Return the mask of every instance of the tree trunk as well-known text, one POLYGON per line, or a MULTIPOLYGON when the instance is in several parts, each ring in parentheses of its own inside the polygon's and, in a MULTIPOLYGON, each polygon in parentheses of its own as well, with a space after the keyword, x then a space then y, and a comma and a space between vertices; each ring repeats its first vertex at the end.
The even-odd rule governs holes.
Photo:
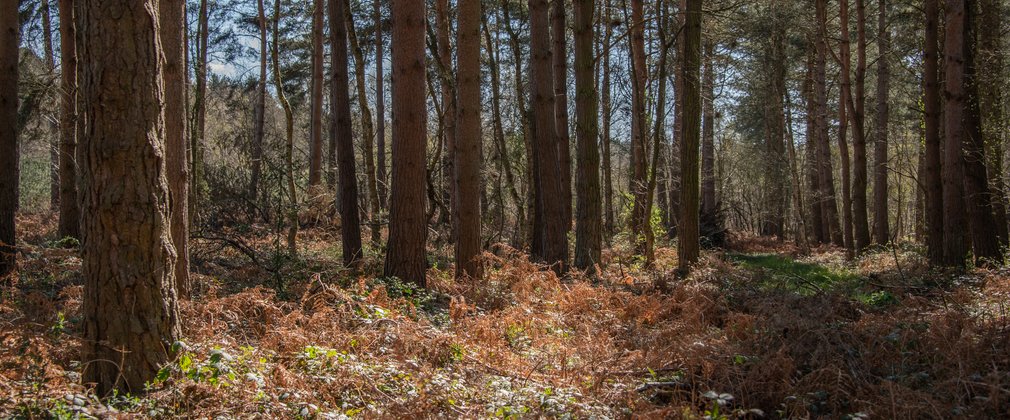
POLYGON ((644 255, 648 253, 648 233, 650 217, 647 207, 648 186, 647 181, 647 154, 646 150, 647 132, 645 103, 647 76, 645 53, 643 0, 631 0, 630 36, 632 101, 631 112, 631 165, 629 189, 633 198, 632 214, 629 223, 637 255, 644 255))
POLYGON ((457 227, 455 247, 456 278, 482 279, 483 274, 480 258, 481 248, 481 214, 480 201, 481 179, 480 173, 481 159, 481 45, 480 37, 481 11, 480 0, 460 0, 458 4, 457 52, 457 99, 458 109, 457 124, 458 132, 456 138, 454 157, 454 175, 457 204, 454 223, 457 227))
POLYGON ((379 197, 375 163, 375 153, 372 140, 374 135, 371 112, 368 104, 365 77, 366 65, 364 61, 363 53, 359 43, 353 21, 353 17, 350 8, 344 8, 344 24, 355 62, 355 76, 358 104, 361 114, 361 127, 362 151, 364 156, 366 177, 368 192, 368 202, 371 210, 370 225, 370 239, 373 246, 379 248, 381 240, 381 224, 380 220, 381 206, 379 197))
POLYGON ((717 210, 715 162, 715 140, 714 129, 715 125, 714 88, 715 80, 714 57, 714 43, 710 39, 705 46, 705 65, 703 79, 703 120, 701 154, 702 158, 701 169, 701 214, 708 215, 714 214, 717 210))
POLYGON ((924 71, 923 79, 924 89, 925 134, 924 138, 925 156, 924 165, 926 193, 926 201, 925 205, 927 233, 927 255, 932 265, 944 265, 945 248, 944 243, 945 226, 944 213, 944 197, 942 174, 942 160, 940 132, 941 109, 939 75, 939 11, 938 0, 924 0, 925 22, 924 71))
POLYGON ((944 218, 944 264, 950 266, 963 266, 968 253, 965 232, 968 228, 964 192, 964 121, 968 99, 964 84, 966 67, 965 47, 966 43, 966 0, 951 0, 946 3, 945 36, 945 94, 946 102, 944 112, 945 122, 944 131, 945 135, 944 158, 942 166, 944 218))
POLYGON ((552 0, 551 5, 551 26, 552 56, 554 71, 555 112, 558 148, 561 169, 562 195, 565 212, 562 222, 565 228, 566 233, 571 230, 573 215, 572 166, 571 157, 568 103, 567 89, 568 85, 568 76, 566 22, 566 0, 552 0))
POLYGON ((330 135, 336 138, 330 141, 336 144, 338 175, 338 198, 341 223, 341 232, 343 261, 346 266, 354 265, 362 256, 362 247, 358 206, 358 197, 350 103, 347 46, 348 31, 345 25, 345 10, 348 0, 329 0, 329 10, 331 58, 331 124, 330 135))
POLYGON ((373 9, 375 24, 375 40, 376 96, 375 100, 376 106, 377 137, 376 146, 377 163, 376 174, 380 209, 384 210, 388 207, 387 198, 387 192, 386 149, 385 100, 384 77, 384 60, 383 23, 381 11, 381 0, 374 0, 373 9))
POLYGON ((104 396, 115 390, 137 394, 143 392, 145 384, 154 379, 160 368, 172 359, 172 348, 180 333, 174 273, 176 254, 170 238, 170 191, 166 181, 164 99, 162 80, 163 63, 158 31, 158 2, 146 1, 142 6, 132 7, 125 1, 85 1, 80 7, 83 38, 81 103, 86 107, 87 122, 81 145, 82 252, 84 285, 83 308, 84 339, 81 357, 84 383, 97 383, 96 394, 104 396))
MULTIPOLYGON (((196 78, 196 86, 194 98, 194 121, 190 148, 191 154, 189 216, 191 225, 196 225, 202 187, 205 135, 206 120, 207 64, 207 54, 209 33, 208 20, 208 0, 201 0, 199 9, 197 51, 197 56, 195 72, 196 78)), ((265 53, 265 49, 261 53, 265 53)))
MULTIPOLYGON (((283 108, 285 116, 285 133, 286 145, 284 158, 287 181, 289 205, 287 209, 288 225, 288 231, 286 239, 289 254, 293 256, 297 254, 296 242, 299 225, 297 192, 294 177, 293 153, 294 149, 293 130, 293 116, 292 109, 285 95, 279 57, 279 24, 281 16, 281 0, 275 0, 273 15, 273 32, 271 56, 272 60, 274 81, 277 98, 283 108)), ((263 38, 265 41, 265 16, 263 17, 264 27, 263 38)), ((264 100, 265 92, 257 99, 264 100)), ((265 75, 265 66, 261 71, 261 75, 265 75)), ((254 200, 256 195, 252 194, 254 200)), ((262 109, 260 114, 262 118, 262 109)))
POLYGON ((559 152, 557 147, 555 109, 552 74, 552 57, 550 40, 548 4, 546 0, 529 0, 530 26, 530 60, 532 129, 535 160, 534 171, 536 207, 534 229, 540 232, 540 245, 535 248, 534 258, 549 265, 558 273, 563 273, 567 270, 568 247, 565 227, 563 223, 565 213, 559 152))
POLYGON ((771 36, 769 47, 770 68, 771 72, 768 101, 766 107, 768 137, 766 147, 765 168, 767 179, 764 211, 762 219, 761 234, 767 236, 774 236, 780 240, 784 239, 784 218, 786 211, 786 189, 788 182, 786 177, 788 165, 785 148, 785 120, 783 100, 785 96, 787 70, 786 66, 785 35, 780 31, 774 31, 771 36))
POLYGON ((443 201, 447 204, 447 212, 440 212, 438 223, 449 228, 451 238, 455 238, 456 228, 452 223, 452 214, 456 212, 457 204, 456 192, 453 186, 453 163, 457 131, 456 126, 457 108, 453 75, 454 71, 450 38, 452 22, 449 13, 448 0, 435 0, 437 49, 439 65, 441 103, 442 131, 445 152, 442 156, 441 176, 443 201))
POLYGON ((58 235, 62 238, 70 237, 80 239, 80 214, 77 187, 77 170, 76 153, 78 137, 78 62, 76 44, 77 32, 73 0, 59 0, 61 72, 62 79, 59 160, 59 175, 60 191, 58 235))
MULTIPOLYGON (((965 0, 964 32, 964 61, 965 71, 963 79, 966 103, 963 134, 965 183, 964 187, 968 221, 974 257, 977 265, 1001 264, 1003 260, 995 221, 993 217, 992 195, 989 189, 989 179, 986 166, 987 160, 985 155, 986 139, 983 135, 979 101, 979 90, 977 74, 978 64, 975 48, 975 41, 977 33, 975 16, 976 10, 974 1, 965 0)), ((994 86, 986 86, 986 89, 993 90, 994 86)))
POLYGON ((851 70, 851 58, 849 28, 849 0, 840 0, 839 4, 840 10, 840 25, 841 37, 839 41, 840 77, 840 95, 838 109, 839 116, 838 143, 841 169, 842 201, 842 222, 843 244, 850 257, 854 250, 853 229, 852 186, 851 166, 847 136, 850 122, 849 117, 851 110, 852 93, 851 70))
MULTIPOLYGON (((258 202, 259 192, 259 185, 262 167, 263 144, 265 132, 265 108, 267 76, 267 22, 265 14, 264 0, 258 0, 258 21, 260 29, 260 70, 259 79, 254 100, 254 128, 251 158, 252 162, 251 176, 247 198, 253 202, 258 202)), ((275 64, 274 68, 276 72, 279 66, 275 64)))
POLYGON ((678 226, 678 245, 679 269, 686 273, 698 260, 700 255, 699 232, 699 149, 701 123, 700 78, 702 0, 687 0, 686 17, 684 30, 683 67, 684 93, 683 125, 681 132, 681 171, 680 218, 678 226))
POLYGON ((817 54, 815 62, 815 82, 814 86, 818 109, 816 114, 818 149, 821 207, 827 235, 835 245, 840 246, 844 245, 843 234, 839 221, 829 138, 827 98, 826 57, 828 51, 826 28, 826 0, 816 0, 817 28, 817 54))
POLYGON ((876 136, 874 146, 874 180, 873 184, 874 210, 874 235, 877 244, 884 245, 889 244, 890 238, 888 200, 888 146, 890 71, 890 32, 887 26, 887 0, 878 0, 878 33, 877 40, 879 55, 877 64, 876 111, 876 136))
POLYGON ((426 265, 425 250, 426 225, 424 212, 426 125, 425 76, 425 3, 412 0, 393 0, 391 4, 393 25, 392 56, 393 83, 392 87, 393 121, 392 183, 389 233, 384 275, 392 276, 424 286, 426 265))
POLYGON ((605 34, 600 54, 602 58, 602 76, 601 89, 602 95, 600 112, 602 116, 600 139, 602 146, 602 159, 604 188, 603 192, 604 198, 604 210, 605 214, 604 233, 605 240, 609 244, 616 228, 613 200, 613 187, 611 153, 611 121, 612 117, 611 84, 610 53, 613 34, 613 25, 611 21, 610 6, 610 0, 606 0, 605 29, 605 34))
POLYGON ((814 92, 816 52, 808 52, 806 76, 803 83, 803 98, 805 102, 806 114, 805 121, 806 129, 805 144, 807 180, 809 195, 809 224, 812 238, 818 244, 830 243, 830 233, 824 220, 824 216, 822 207, 823 201, 820 195, 820 163, 818 151, 819 135, 817 114, 819 109, 817 98, 814 92))
POLYGON ((311 27, 312 53, 311 58, 310 105, 309 142, 309 186, 310 202, 316 202, 316 196, 323 194, 322 187, 323 138, 322 120, 323 96, 323 66, 324 61, 323 43, 324 11, 325 7, 324 0, 313 0, 313 9, 311 27))
POLYGON ((600 175, 599 171, 600 157, 597 145, 598 133, 598 106, 594 78, 594 57, 593 53, 594 33, 593 23, 594 11, 594 0, 575 0, 573 4, 574 10, 574 41, 576 92, 576 112, 577 162, 576 183, 577 197, 575 267, 586 271, 591 275, 595 275, 595 266, 600 262, 602 245, 601 224, 600 175))
POLYGON ((983 135, 986 140, 989 182, 992 193, 992 204, 995 221, 995 229, 1000 241, 1001 248, 1006 248, 1008 240, 1007 211, 1004 171, 1004 147, 1006 140, 1007 124, 1004 120, 1004 100, 1002 92, 1006 85, 1003 76, 1004 71, 1001 32, 1004 24, 1000 0, 981 0, 981 11, 978 40, 979 44, 978 58, 980 65, 976 67, 979 90, 979 103, 982 121, 983 135))
MULTIPOLYGON (((51 8, 48 0, 41 0, 39 7, 41 14, 44 57, 43 57, 46 67, 46 71, 55 77, 55 58, 53 50, 51 15, 51 8)), ((54 137, 49 140, 50 158, 49 172, 50 190, 50 210, 57 210, 60 206, 60 195, 61 185, 59 169, 60 154, 59 149, 58 137, 54 137)), ((51 119, 47 119, 48 125, 55 130, 58 129, 58 122, 51 119)))
POLYGON ((189 254, 188 241, 189 237, 188 210, 188 171, 187 150, 188 128, 186 114, 187 69, 185 64, 186 44, 185 21, 186 17, 185 2, 161 1, 160 6, 160 32, 165 60, 163 70, 164 85, 165 153, 166 175, 170 193, 171 238, 176 250, 175 280, 181 296, 189 296, 191 288, 189 277, 189 254))
POLYGON ((17 134, 18 98, 19 24, 17 11, 19 2, 15 0, 3 0, 0 4, 0 10, 6 11, 0 15, 0 152, 0 217, 0 284, 4 283, 2 278, 16 270, 16 253, 15 216, 18 208, 19 196, 20 155, 17 134))
POLYGON ((854 232, 853 245, 856 252, 862 252, 870 243, 870 237, 867 212, 867 168, 865 118, 865 92, 866 54, 866 31, 865 0, 856 0, 857 18, 857 62, 855 74, 854 96, 849 99, 848 107, 852 114, 853 126, 853 161, 854 167, 852 181, 852 216, 854 232))

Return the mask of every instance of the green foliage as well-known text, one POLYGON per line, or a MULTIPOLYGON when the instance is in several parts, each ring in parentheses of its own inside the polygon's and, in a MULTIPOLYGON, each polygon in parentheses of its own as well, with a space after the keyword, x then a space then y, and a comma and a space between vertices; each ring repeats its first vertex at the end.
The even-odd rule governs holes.
POLYGON ((763 287, 771 289, 783 289, 807 296, 826 291, 837 291, 850 292, 857 288, 862 277, 852 272, 841 269, 834 269, 818 264, 800 262, 783 256, 767 254, 746 255, 742 254, 730 254, 729 258, 744 268, 758 273, 760 282, 763 287))

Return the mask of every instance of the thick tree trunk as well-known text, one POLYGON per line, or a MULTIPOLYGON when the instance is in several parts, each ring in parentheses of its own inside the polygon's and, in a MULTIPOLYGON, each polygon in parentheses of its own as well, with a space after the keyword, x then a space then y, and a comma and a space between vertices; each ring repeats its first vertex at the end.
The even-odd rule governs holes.
POLYGON ((944 156, 942 167, 943 183, 944 227, 944 264, 950 266, 963 266, 968 255, 968 249, 965 234, 968 224, 965 206, 964 187, 964 122, 968 100, 964 84, 966 68, 965 46, 966 42, 966 0, 951 0, 946 3, 945 36, 945 85, 944 131, 945 135, 944 156))
POLYGON ((375 23, 375 36, 376 100, 376 126, 377 136, 376 147, 377 163, 376 174, 380 208, 384 211, 387 207, 387 181, 386 148, 385 99, 384 76, 384 60, 383 23, 381 11, 381 0, 375 0, 373 4, 373 11, 375 23))
POLYGON ((830 233, 824 221, 820 184, 820 164, 818 152, 818 141, 817 114, 819 109, 817 99, 814 93, 816 52, 808 52, 806 76, 803 83, 802 93, 806 110, 805 127, 805 136, 806 142, 805 146, 807 179, 809 203, 808 205, 809 213, 808 219, 812 238, 818 244, 830 243, 830 233))
POLYGON ((332 142, 336 144, 338 175, 338 199, 341 224, 342 251, 344 264, 350 266, 356 263, 362 256, 362 247, 358 206, 358 197, 350 103, 347 46, 347 28, 345 24, 345 10, 348 0, 329 0, 330 43, 331 49, 331 124, 330 135, 335 137, 332 142))
POLYGON ((852 114, 853 126, 853 161, 854 167, 852 181, 852 216, 854 232, 853 239, 853 245, 856 252, 862 252, 870 243, 870 237, 867 207, 867 161, 865 123, 865 92, 866 54, 866 31, 865 0, 856 0, 857 18, 857 61, 855 74, 854 95, 850 99, 848 106, 852 114))
POLYGON ((571 230, 573 215, 572 166, 571 157, 571 139, 569 125, 568 98, 567 94, 568 82, 568 64, 566 27, 566 0, 551 0, 551 26, 552 56, 554 71, 555 112, 558 148, 560 160, 562 190, 565 212, 563 222, 566 233, 571 230))
POLYGON ((480 38, 481 10, 480 0, 460 0, 458 4, 457 52, 457 80, 458 130, 456 138, 454 157, 454 176, 458 207, 454 215, 457 228, 455 247, 456 277, 479 279, 483 276, 480 258, 481 248, 481 216, 480 199, 481 181, 480 177, 481 155, 481 44, 480 38))
POLYGON ((392 180, 389 233, 384 275, 392 276, 424 286, 426 265, 425 250, 426 225, 424 212, 426 124, 425 77, 425 3, 413 0, 393 0, 391 4, 393 28, 392 48, 393 94, 393 133, 392 180))
POLYGON ((887 0, 878 0, 878 27, 877 42, 879 54, 877 65, 876 110, 874 153, 874 181, 873 186, 874 233, 876 244, 885 245, 890 241, 888 194, 888 146, 890 71, 890 32, 887 26, 887 0))
POLYGON ((18 65, 19 43, 18 0, 2 0, 0 7, 6 13, 0 13, 0 152, 0 217, 0 284, 4 283, 2 278, 16 269, 16 254, 15 215, 18 207, 19 195, 20 156, 17 135, 18 95, 18 65))
POLYGON ((838 246, 844 246, 843 234, 839 221, 829 138, 827 97, 826 58, 828 50, 826 28, 826 0, 816 0, 817 28, 816 40, 817 44, 817 54, 815 62, 814 86, 817 103, 817 110, 816 119, 818 144, 817 149, 820 170, 819 175, 821 206, 826 234, 830 237, 831 242, 838 246))
POLYGON ((163 62, 159 39, 158 2, 146 1, 142 6, 132 7, 123 0, 112 6, 109 1, 86 1, 80 5, 82 40, 82 103, 86 107, 87 122, 81 145, 82 252, 84 285, 83 308, 84 339, 81 357, 84 383, 97 383, 97 395, 107 395, 112 391, 142 393, 145 386, 172 357, 172 348, 180 333, 174 273, 176 254, 170 238, 170 193, 166 178, 164 100, 162 81, 163 62))
POLYGON ((536 205, 539 210, 535 212, 534 229, 540 232, 540 245, 535 248, 534 258, 549 265, 558 273, 563 273, 567 270, 568 247, 566 234, 567 230, 563 223, 565 213, 560 162, 556 137, 556 121, 554 117, 555 108, 552 75, 552 57, 550 40, 548 4, 546 0, 529 0, 530 22, 530 48, 531 102, 533 145, 535 159, 534 172, 536 205))
POLYGON ((380 220, 381 206, 378 190, 378 183, 375 162, 375 152, 373 148, 373 138, 374 134, 371 111, 368 104, 365 77, 366 66, 362 50, 359 44, 350 8, 344 8, 344 23, 351 50, 355 61, 355 76, 358 105, 361 115, 361 128, 362 152, 364 156, 366 177, 366 185, 368 189, 368 202, 371 210, 370 225, 370 239, 373 246, 378 247, 381 241, 381 224, 380 220))
POLYGON ((187 153, 188 127, 186 113, 187 70, 185 61, 186 55, 186 40, 185 23, 186 15, 185 2, 161 1, 160 6, 160 32, 165 60, 163 72, 165 94, 164 99, 166 173, 170 194, 171 239, 176 251, 175 277, 180 296, 188 296, 191 290, 189 276, 189 251, 188 244, 189 234, 188 197, 189 179, 187 153))
MULTIPOLYGON (((267 61, 268 57, 267 44, 267 22, 265 13, 264 0, 257 0, 258 22, 260 29, 260 72, 254 100, 254 129, 251 155, 252 165, 248 195, 248 199, 255 203, 258 202, 259 192, 259 185, 262 167, 263 144, 265 132, 265 108, 267 77, 267 61)), ((279 67, 275 65, 275 71, 279 67)))
POLYGON ((311 27, 312 53, 311 58, 310 103, 309 144, 309 173, 310 201, 314 202, 317 195, 322 195, 323 131, 322 124, 323 114, 323 68, 324 64, 323 37, 325 0, 313 0, 313 9, 311 27))
POLYGON ((576 92, 576 110, 577 162, 576 183, 577 197, 575 267, 586 271, 591 275, 595 274, 595 266, 600 262, 602 243, 601 221, 600 178, 599 167, 600 157, 597 145, 598 133, 598 105, 594 79, 594 57, 593 53, 594 33, 593 22, 594 0, 574 0, 574 41, 576 92))
POLYGON ((701 118, 700 81, 702 0, 687 0, 686 17, 684 31, 683 66, 684 93, 683 126, 681 132, 681 173, 680 218, 678 228, 678 245, 679 269, 683 272, 688 271, 698 260, 700 255, 699 230, 699 149, 701 118))
POLYGON ((77 31, 73 0, 59 0, 61 74, 62 80, 59 159, 59 174, 60 192, 58 233, 61 238, 70 237, 80 239, 80 216, 77 185, 78 181, 76 155, 78 136, 78 82, 77 31))
POLYGON ((939 11, 938 0, 925 0, 924 8, 925 16, 925 33, 923 86, 924 94, 924 127, 925 131, 924 140, 925 156, 924 156, 926 231, 927 256, 932 265, 944 265, 944 198, 941 167, 943 157, 941 153, 940 123, 941 111, 939 75, 939 11))

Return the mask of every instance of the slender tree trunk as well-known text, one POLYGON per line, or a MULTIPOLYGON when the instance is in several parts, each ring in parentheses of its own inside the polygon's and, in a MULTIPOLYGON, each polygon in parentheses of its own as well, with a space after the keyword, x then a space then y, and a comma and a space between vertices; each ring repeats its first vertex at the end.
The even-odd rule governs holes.
POLYGON ((537 248, 543 243, 539 237, 540 232, 536 228, 535 220, 538 220, 535 192, 536 188, 535 175, 536 159, 534 149, 532 131, 532 119, 527 101, 526 94, 532 89, 528 86, 524 86, 522 67, 522 40, 519 33, 512 25, 509 0, 502 0, 502 6, 505 29, 509 36, 509 42, 512 53, 514 69, 513 70, 516 108, 521 129, 524 149, 526 157, 526 164, 523 178, 526 182, 526 212, 527 218, 534 222, 524 227, 520 225, 519 229, 525 229, 525 240, 529 242, 531 254, 539 256, 540 252, 537 248))
POLYGON ((565 214, 560 162, 557 144, 554 96, 552 74, 552 55, 550 47, 549 12, 546 0, 529 0, 530 26, 530 59, 532 130, 535 159, 534 172, 536 205, 538 209, 534 216, 540 216, 534 220, 535 230, 540 232, 540 246, 533 249, 538 251, 533 257, 548 264, 558 273, 564 273, 567 269, 568 248, 566 232, 563 222, 565 214))
POLYGON ((562 190, 565 212, 563 222, 566 232, 571 230, 573 215, 572 166, 571 159, 571 139, 569 125, 568 98, 567 94, 568 82, 568 64, 566 27, 566 0, 551 0, 551 6, 552 56, 554 71, 555 112, 558 148, 560 159, 562 190))
POLYGON ((857 62, 855 74, 854 96, 850 98, 848 105, 852 114, 853 126, 853 161, 854 167, 852 181, 852 203, 854 236, 853 241, 854 249, 858 252, 862 252, 870 243, 870 236, 867 211, 867 166, 865 120, 865 92, 866 54, 866 27, 865 0, 856 0, 857 18, 857 62))
MULTIPOLYGON (((785 120, 783 99, 785 96, 787 71, 786 67, 785 36, 781 31, 774 31, 771 36, 769 56, 771 60, 770 69, 772 74, 769 89, 770 97, 766 104, 768 138, 766 148, 767 155, 765 159, 767 181, 765 206, 762 219, 761 235, 774 236, 780 240, 784 239, 784 217, 786 212, 787 162, 785 146, 785 120)), ((772 7, 777 7, 774 3, 772 7)))
POLYGON ((824 220, 820 183, 820 163, 818 151, 819 137, 817 118, 819 107, 814 91, 816 52, 808 52, 806 76, 803 83, 803 97, 805 102, 806 112, 805 148, 807 169, 807 181, 809 193, 809 224, 813 240, 818 244, 830 243, 830 233, 824 220))
POLYGON ((717 211, 715 160, 715 141, 714 128, 715 124, 714 89, 715 80, 714 57, 714 43, 710 39, 705 45, 705 65, 703 79, 703 120, 701 153, 702 157, 701 176, 701 194, 702 198, 701 215, 711 215, 717 211))
MULTIPOLYGON (((965 71, 963 79, 966 103, 963 135, 965 175, 964 182, 965 199, 973 252, 977 264, 982 265, 1002 264, 1003 260, 998 234, 997 224, 993 217, 992 194, 989 189, 989 179, 986 166, 987 160, 985 155, 986 139, 983 134, 979 100, 979 90, 977 74, 978 60, 974 41, 977 37, 976 20, 976 7, 974 1, 965 0, 964 33, 964 61, 965 71)), ((985 89, 994 89, 991 85, 985 89)))
POLYGON ((1004 148, 1008 126, 1004 119, 1004 99, 1003 90, 1006 86, 1003 76, 1004 72, 1001 32, 1003 28, 1003 14, 1000 0, 981 0, 980 4, 982 12, 978 29, 979 52, 978 57, 980 65, 976 67, 979 90, 979 104, 986 147, 987 165, 990 187, 992 191, 992 204, 995 221, 995 229, 1000 241, 1001 248, 1006 248, 1008 240, 1006 185, 1004 175, 1004 148))
POLYGON ((682 272, 687 272, 699 259, 699 151, 701 117, 700 82, 702 0, 687 0, 686 17, 684 31, 683 66, 684 96, 683 123, 681 139, 681 173, 680 218, 678 228, 679 244, 678 248, 679 268, 682 272))
POLYGON ((787 142, 787 146, 789 162, 789 168, 792 184, 792 195, 795 217, 797 224, 794 236, 797 243, 803 251, 809 250, 809 244, 807 236, 807 229, 803 205, 802 186, 798 160, 795 143, 795 137, 793 127, 792 102, 790 98, 789 89, 784 89, 785 101, 784 105, 785 113, 785 125, 788 137, 787 142))
POLYGON ((366 177, 368 192, 368 202, 371 210, 370 225, 370 239, 373 246, 378 247, 381 241, 381 225, 380 221, 381 205, 379 197, 375 163, 375 153, 372 140, 374 135, 371 112, 367 99, 366 80, 364 56, 357 37, 352 14, 350 8, 344 8, 344 24, 355 62, 355 78, 357 90, 357 97, 359 109, 361 113, 361 127, 362 151, 364 156, 366 177))
POLYGON ((164 103, 165 95, 162 85, 163 58, 159 36, 158 3, 150 0, 131 8, 128 2, 86 1, 80 5, 82 40, 82 98, 88 120, 81 144, 82 253, 84 286, 83 307, 84 341, 81 355, 84 383, 97 383, 96 394, 105 396, 114 390, 140 394, 163 365, 172 359, 172 348, 180 333, 174 273, 176 257, 170 237, 170 191, 166 180, 164 103))
MULTIPOLYGON (((277 98, 283 108, 285 116, 285 133, 286 145, 284 158, 287 181, 289 205, 287 210, 288 224, 288 231, 286 239, 289 254, 293 256, 297 254, 296 240, 299 227, 297 192, 294 177, 293 153, 294 149, 293 128, 293 116, 292 109, 285 95, 279 57, 279 24, 281 16, 281 0, 275 0, 273 14, 273 33, 271 54, 272 58, 274 82, 277 98)), ((265 41, 265 16, 263 18, 264 26, 263 38, 265 41)), ((265 92, 257 99, 264 100, 265 92)), ((265 75, 265 67, 261 67, 262 75, 265 75)), ((256 195, 251 195, 255 199, 256 195)), ((262 109, 260 114, 262 118, 262 109)))
POLYGON ((61 238, 70 237, 80 239, 80 216, 77 188, 77 168, 76 155, 78 132, 78 101, 78 62, 76 45, 77 31, 73 0, 59 0, 61 73, 62 79, 59 158, 59 174, 60 192, 58 233, 61 238))
POLYGON ((393 28, 392 48, 393 94, 393 129, 392 180, 389 233, 384 275, 393 276, 425 286, 425 238, 427 228, 424 215, 426 124, 424 36, 425 32, 425 3, 412 0, 393 0, 391 4, 393 28))
POLYGON ((381 0, 374 0, 373 9, 375 24, 375 51, 376 106, 377 136, 376 147, 377 163, 376 174, 380 208, 384 211, 387 207, 387 192, 386 149, 385 100, 384 77, 384 58, 383 23, 381 11, 381 0))
POLYGON ((945 95, 946 100, 944 112, 945 121, 944 130, 945 135, 944 158, 942 166, 944 217, 944 264, 950 266, 963 266, 968 254, 965 232, 968 227, 964 191, 964 122, 968 99, 964 84, 966 68, 965 46, 966 42, 966 0, 951 0, 946 3, 945 36, 945 95))
MULTIPOLYGON (((260 31, 260 69, 259 80, 256 90, 254 108, 254 130, 251 156, 252 162, 251 176, 247 198, 253 202, 258 202, 259 192, 259 184, 261 175, 264 134, 266 89, 267 81, 267 61, 268 57, 267 42, 267 22, 265 13, 264 0, 257 0, 258 20, 260 31)), ((275 64, 274 71, 278 71, 279 65, 275 64)), ((293 207, 296 201, 292 200, 293 207)), ((280 18, 275 15, 275 19, 280 18)))
POLYGON ((944 236, 945 232, 944 207, 945 194, 943 190, 942 171, 942 160, 940 132, 941 127, 940 123, 941 111, 939 75, 939 11, 938 0, 924 0, 925 22, 924 71, 923 77, 924 91, 925 130, 924 141, 925 152, 924 163, 926 201, 925 206, 927 231, 926 235, 927 255, 932 265, 941 265, 945 263, 945 253, 944 236))
POLYGON ((630 223, 630 228, 636 248, 636 253, 640 255, 648 255, 648 232, 650 215, 647 208, 648 185, 647 180, 647 129, 645 104, 647 73, 645 56, 643 0, 631 0, 631 11, 629 47, 631 54, 632 109, 631 118, 631 165, 629 189, 633 198, 633 205, 630 223))
POLYGON ((193 116, 194 120, 190 148, 191 153, 189 215, 191 226, 195 226, 198 220, 197 216, 201 197, 203 171, 206 118, 207 69, 207 54, 209 33, 208 20, 208 0, 201 0, 199 9, 198 26, 197 55, 195 72, 196 78, 196 86, 194 98, 194 111, 193 116))
POLYGON ((19 199, 20 154, 17 134, 18 98, 19 24, 17 11, 19 2, 15 0, 1 0, 0 8, 5 13, 0 13, 0 152, 0 217, 0 284, 4 283, 2 278, 16 270, 16 235, 15 220, 19 199))
MULTIPOLYGON (((51 8, 48 0, 41 0, 39 7, 41 13, 44 56, 44 60, 47 72, 55 76, 55 58, 53 50, 51 15, 51 8)), ((60 193, 61 185, 59 169, 59 137, 50 137, 50 163, 49 167, 50 195, 50 210, 57 210, 60 206, 60 193)), ((48 123, 54 132, 59 129, 58 122, 49 118, 48 123)))
POLYGON ((680 11, 677 15, 679 27, 677 38, 677 48, 674 68, 674 90, 675 94, 674 105, 674 125, 673 129, 674 135, 670 152, 669 168, 670 178, 668 185, 669 191, 667 195, 669 200, 668 207, 668 212, 671 216, 667 228, 667 237, 672 240, 677 234, 678 226, 681 215, 681 181, 680 174, 681 170, 680 163, 680 150, 682 143, 684 100, 684 69, 683 50, 685 31, 685 11, 687 7, 686 0, 679 0, 680 11))
POLYGON ((888 146, 890 71, 890 32, 887 26, 887 0, 878 0, 878 29, 877 43, 879 54, 877 65, 876 108, 876 136, 874 146, 874 187, 873 191, 874 203, 874 235, 877 244, 886 245, 890 240, 888 200, 888 146))
POLYGON ((310 202, 316 202, 317 196, 322 194, 323 131, 322 125, 323 111, 323 54, 323 37, 325 0, 313 0, 313 9, 311 27, 312 50, 311 63, 310 102, 309 147, 309 172, 310 202))
POLYGON ((816 114, 819 162, 820 166, 820 190, 821 204, 826 230, 834 244, 838 246, 844 245, 843 234, 839 221, 829 139, 827 98, 826 57, 828 51, 826 28, 826 0, 816 0, 817 28, 817 56, 815 62, 815 95, 817 99, 817 114, 816 114))
POLYGON ((442 130, 445 152, 442 156, 441 176, 443 192, 443 200, 447 205, 447 211, 439 214, 438 224, 449 227, 450 237, 455 238, 457 228, 452 223, 452 215, 457 209, 457 199, 453 181, 454 170, 453 165, 457 132, 456 128, 457 108, 453 75, 454 71, 450 38, 452 24, 449 14, 448 0, 435 0, 437 48, 439 65, 441 104, 442 130))
POLYGON ((481 162, 481 49, 480 35, 481 10, 480 0, 460 0, 458 4, 457 52, 457 102, 458 106, 457 129, 454 157, 454 177, 458 208, 454 216, 457 229, 455 247, 456 277, 479 279, 483 276, 480 258, 481 248, 480 168, 481 162))
POLYGON ((602 55, 602 76, 601 89, 602 93, 601 106, 602 121, 601 126, 600 141, 602 145, 602 159, 604 188, 603 192, 605 217, 604 230, 604 237, 608 245, 616 231, 615 216, 613 201, 613 187, 611 153, 611 124, 612 114, 610 52, 613 35, 613 28, 610 4, 610 0, 606 0, 605 9, 605 34, 600 54, 602 55))
POLYGON ((849 116, 851 112, 852 91, 851 72, 851 58, 849 28, 849 0, 839 0, 841 37, 839 41, 840 77, 840 94, 838 110, 839 114, 839 129, 838 142, 841 170, 842 184, 842 223, 843 243, 850 256, 854 250, 853 225, 852 181, 848 142, 849 116))
POLYGON ((329 0, 329 10, 331 58, 331 135, 336 137, 330 141, 336 144, 338 175, 338 198, 341 221, 341 232, 343 261, 346 266, 353 266, 362 257, 362 247, 358 206, 358 197, 350 103, 347 47, 348 39, 348 30, 345 24, 345 10, 348 0, 329 0))
POLYGON ((591 275, 595 274, 595 266, 600 262, 602 246, 600 184, 600 175, 599 171, 600 157, 597 145, 598 133, 598 110, 597 95, 593 78, 595 59, 593 53, 594 33, 593 22, 594 0, 574 0, 574 41, 576 92, 576 109, 577 163, 576 182, 577 198, 575 268, 587 271, 591 275))
POLYGON ((165 147, 166 174, 170 195, 171 238, 176 251, 175 278, 180 296, 189 296, 191 288, 189 277, 189 254, 188 241, 189 237, 188 210, 188 172, 187 149, 188 129, 186 113, 187 70, 185 60, 186 35, 184 26, 186 17, 185 2, 162 1, 159 6, 160 10, 160 33, 165 59, 163 70, 164 89, 165 147))

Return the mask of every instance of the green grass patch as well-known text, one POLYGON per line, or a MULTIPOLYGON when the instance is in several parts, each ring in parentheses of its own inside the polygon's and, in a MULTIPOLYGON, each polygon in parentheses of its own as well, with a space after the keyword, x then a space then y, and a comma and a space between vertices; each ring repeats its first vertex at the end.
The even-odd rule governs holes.
POLYGON ((853 294, 862 283, 862 278, 854 272, 842 269, 833 269, 822 265, 802 262, 786 257, 770 254, 732 254, 728 257, 740 267, 757 273, 762 287, 772 289, 782 289, 798 293, 802 295, 811 295, 821 292, 833 291, 853 294))

